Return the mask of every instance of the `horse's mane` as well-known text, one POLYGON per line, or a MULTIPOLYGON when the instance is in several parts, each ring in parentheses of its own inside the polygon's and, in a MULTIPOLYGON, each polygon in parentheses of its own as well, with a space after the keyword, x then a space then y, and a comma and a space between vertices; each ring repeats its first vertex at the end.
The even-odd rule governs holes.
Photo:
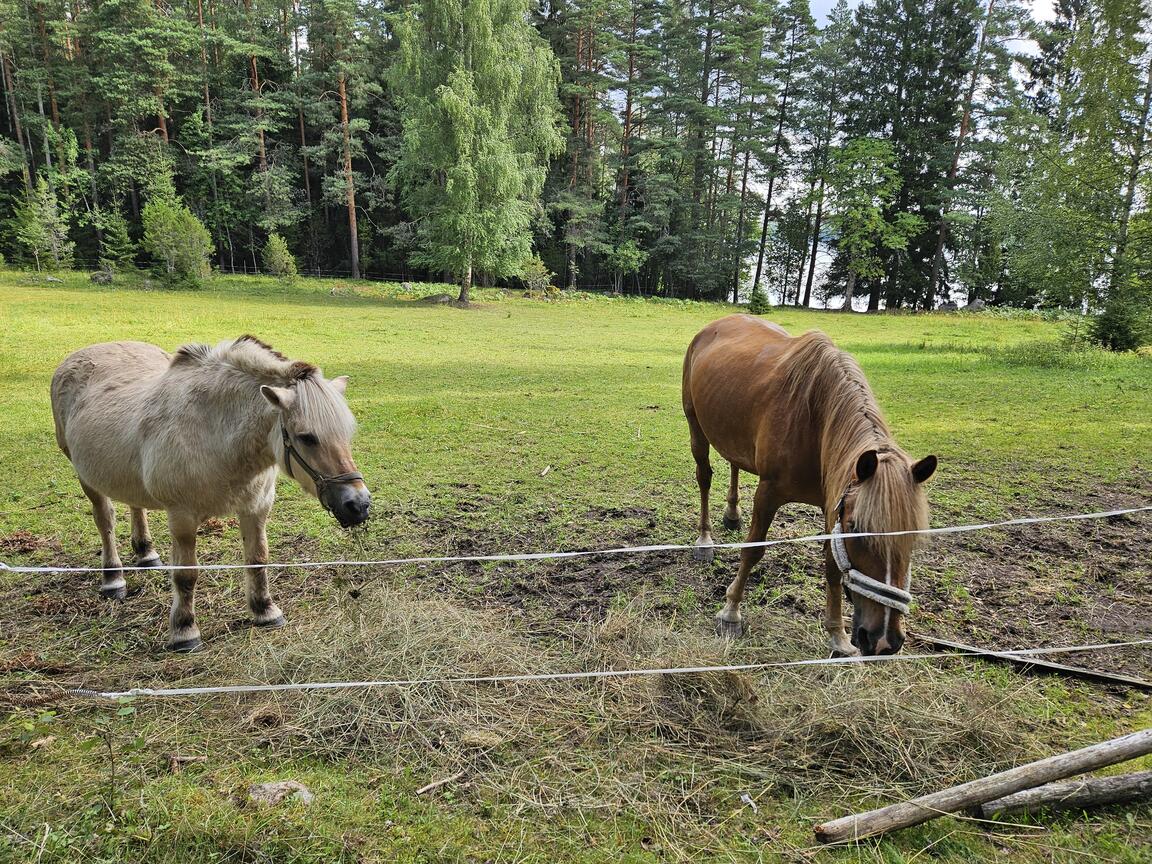
MULTIPOLYGON (((811 331, 797 338, 781 362, 786 368, 786 393, 789 403, 808 413, 806 418, 819 436, 822 469, 825 479, 825 511, 831 514, 853 475, 858 458, 869 449, 879 452, 876 473, 856 489, 854 509, 855 531, 915 531, 928 526, 928 509, 925 495, 910 473, 911 460, 893 439, 861 367, 851 355, 835 346, 823 332, 811 331)), ((880 557, 893 556, 895 561, 906 561, 919 535, 867 538, 880 557)))
POLYGON ((319 369, 311 363, 291 360, 255 336, 244 335, 234 340, 226 340, 214 346, 199 343, 182 346, 172 356, 169 368, 174 370, 198 368, 217 371, 229 377, 239 374, 263 384, 294 388, 297 398, 297 412, 322 431, 332 430, 347 438, 355 431, 355 421, 343 400, 325 382, 319 369))
POLYGON ((302 361, 292 361, 255 336, 247 334, 233 340, 225 340, 214 346, 198 343, 181 346, 173 355, 169 365, 173 368, 219 365, 226 366, 248 374, 264 383, 288 386, 295 382, 309 380, 319 373, 315 365, 302 361))

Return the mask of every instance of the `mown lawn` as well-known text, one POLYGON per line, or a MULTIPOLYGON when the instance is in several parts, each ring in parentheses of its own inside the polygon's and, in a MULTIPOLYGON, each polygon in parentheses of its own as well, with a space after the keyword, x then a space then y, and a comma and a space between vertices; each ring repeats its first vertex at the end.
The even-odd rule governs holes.
MULTIPOLYGON (((986 860, 1151 861, 1152 807, 990 830, 951 818, 846 851, 812 850, 810 824, 865 804, 926 791, 946 777, 964 778, 1152 722, 1148 698, 955 661, 809 673, 741 682, 757 707, 725 702, 727 690, 614 685, 392 696, 316 694, 271 702, 229 696, 117 705, 53 698, 56 687, 412 676, 412 671, 460 674, 655 663, 670 659, 790 660, 822 651, 818 552, 789 546, 769 555, 750 605, 753 636, 734 646, 715 645, 709 623, 735 557, 728 553, 704 570, 675 555, 633 562, 278 573, 273 591, 291 622, 276 634, 248 632, 234 575, 203 575, 197 608, 209 651, 185 659, 164 656, 164 574, 128 577, 138 594, 116 607, 95 598, 95 577, 0 575, 0 710, 0 859, 19 861, 331 861, 986 860), (314 805, 259 809, 242 803, 248 783, 297 778, 317 793, 314 805), (936 755, 910 741, 904 758, 875 758, 896 733, 939 737, 936 755), (419 797, 416 788, 460 771, 462 780, 419 797), (174 770, 170 754, 206 757, 174 770)), ((47 390, 52 370, 67 352, 92 342, 137 338, 167 347, 254 333, 284 353, 351 377, 348 399, 361 424, 355 455, 376 496, 370 530, 346 536, 286 479, 269 528, 273 559, 283 561, 574 548, 692 541, 696 495, 679 397, 680 362, 691 335, 728 306, 605 298, 541 302, 487 292, 474 310, 422 304, 383 284, 219 278, 199 293, 149 289, 137 278, 107 290, 76 274, 57 284, 31 274, 0 272, 0 559, 10 564, 97 564, 98 542, 85 500, 54 440, 47 390)), ((936 452, 942 464, 930 491, 936 525, 1148 503, 1152 489, 1152 361, 1064 348, 1072 323, 994 315, 850 316, 784 309, 770 317, 795 333, 818 326, 859 358, 901 444, 914 455, 936 452)), ((916 629, 1017 647, 1152 637, 1147 519, 978 536, 925 552, 916 629)), ((202 561, 238 561, 238 530, 225 520, 205 531, 202 561)), ((774 531, 802 534, 818 524, 811 511, 792 507, 774 531)), ((1126 672, 1152 674, 1147 647, 1116 659, 1126 672)), ((152 520, 159 549, 168 548, 162 517, 152 520)))

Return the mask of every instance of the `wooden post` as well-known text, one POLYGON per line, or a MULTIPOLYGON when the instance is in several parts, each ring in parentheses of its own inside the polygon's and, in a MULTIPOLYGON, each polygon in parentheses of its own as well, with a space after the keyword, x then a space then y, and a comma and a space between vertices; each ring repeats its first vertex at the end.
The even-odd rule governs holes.
POLYGON ((977 809, 979 817, 988 818, 1044 809, 1049 811, 1066 810, 1077 810, 1130 802, 1152 798, 1152 770, 1106 777, 1093 777, 1080 780, 1051 784, 1013 794, 981 805, 977 809))
POLYGON ((1031 763, 945 790, 857 815, 851 815, 815 826, 816 839, 823 843, 840 843, 853 841, 922 823, 941 816, 972 808, 1014 793, 1152 753, 1152 727, 1115 739, 1031 763))

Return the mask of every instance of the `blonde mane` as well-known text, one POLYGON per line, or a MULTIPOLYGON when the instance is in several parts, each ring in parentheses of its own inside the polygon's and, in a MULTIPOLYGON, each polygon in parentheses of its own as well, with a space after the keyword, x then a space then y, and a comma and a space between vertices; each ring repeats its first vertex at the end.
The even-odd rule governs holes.
POLYGON ((227 376, 236 373, 262 384, 293 388, 298 396, 293 413, 299 417, 301 425, 312 425, 317 433, 336 433, 349 440, 355 432, 355 421, 345 402, 324 378, 320 370, 312 363, 291 360, 255 336, 244 335, 234 340, 225 340, 214 346, 199 343, 182 346, 173 355, 169 365, 171 370, 203 369, 214 370, 227 376))
MULTIPOLYGON (((892 438, 881 411, 857 361, 818 330, 799 336, 783 361, 787 371, 786 388, 790 403, 806 410, 818 429, 822 470, 824 477, 825 512, 831 515, 853 476, 858 457, 870 449, 878 452, 878 465, 874 475, 855 489, 853 513, 856 532, 920 530, 928 526, 928 508, 925 495, 910 473, 912 461, 892 438)), ((868 542, 881 557, 890 557, 894 565, 907 561, 919 535, 868 538, 868 542)))

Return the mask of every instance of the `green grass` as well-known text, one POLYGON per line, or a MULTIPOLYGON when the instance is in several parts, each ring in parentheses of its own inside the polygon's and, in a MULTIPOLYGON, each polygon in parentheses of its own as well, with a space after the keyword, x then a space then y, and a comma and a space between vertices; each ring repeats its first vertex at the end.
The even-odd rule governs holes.
MULTIPOLYGON (((286 354, 352 377, 347 397, 361 425, 354 453, 376 496, 371 529, 349 538, 287 480, 268 529, 274 560, 589 547, 628 542, 692 542, 696 494, 679 397, 679 365, 690 337, 729 307, 676 301, 598 298, 547 303, 482 291, 478 308, 465 310, 413 303, 393 285, 219 278, 197 293, 148 289, 138 277, 104 290, 73 274, 54 284, 34 275, 0 271, 0 478, 0 543, 22 531, 37 541, 0 552, 8 563, 96 564, 98 543, 85 500, 54 440, 48 397, 51 371, 70 350, 99 341, 137 338, 167 347, 254 333, 286 354)), ((246 704, 205 698, 160 708, 140 700, 131 712, 85 702, 12 709, 0 734, 0 861, 610 861, 709 860, 980 861, 1007 852, 1016 861, 1150 861, 1152 811, 1146 806, 987 832, 970 822, 943 820, 850 850, 810 851, 810 824, 892 793, 886 777, 846 776, 843 794, 812 793, 798 767, 797 792, 757 781, 735 752, 665 747, 621 783, 651 784, 662 792, 641 809, 532 803, 521 775, 514 796, 501 782, 416 798, 414 789, 451 771, 451 759, 397 747, 394 758, 380 758, 380 748, 335 758, 316 747, 274 745, 236 722, 246 704), (285 776, 304 781, 317 793, 316 805, 262 810, 237 805, 247 784, 285 776), (209 761, 171 772, 169 753, 207 754, 209 761), (738 802, 745 790, 762 802, 755 813, 738 802)), ((1060 347, 1072 324, 1029 315, 858 316, 783 309, 769 316, 793 332, 819 327, 859 359, 904 449, 942 460, 930 492, 937 524, 1076 510, 1119 494, 1147 500, 1152 459, 1152 361, 1060 347)), ((1 575, 0 661, 11 686, 44 677, 20 670, 20 656, 82 667, 85 681, 156 684, 193 677, 204 684, 293 645, 293 626, 328 620, 348 587, 336 574, 283 574, 275 595, 294 623, 279 634, 226 633, 242 606, 231 575, 203 576, 199 622, 211 650, 191 660, 162 657, 164 577, 151 576, 127 610, 30 615, 42 598, 32 578, 1 575)), ((562 663, 582 624, 550 621, 559 600, 582 600, 547 568, 484 567, 371 573, 399 597, 426 597, 487 611, 525 647, 562 663)), ((1001 668, 956 669, 1033 711, 1038 751, 1152 723, 1147 699, 1052 682, 1032 684, 1001 668)), ((615 595, 647 590, 669 627, 703 632, 733 561, 722 555, 711 571, 670 562, 662 573, 639 564, 603 589, 615 595)), ((764 621, 795 621, 791 642, 819 652, 816 551, 789 547, 768 561, 784 571, 753 591, 764 621)), ((985 576, 946 556, 935 568, 943 598, 933 620, 968 627, 984 623, 972 600, 985 576)), ((514 776, 520 758, 548 799, 565 769, 549 762, 546 722, 538 740, 502 757, 499 777, 514 776)), ((585 775, 612 775, 615 753, 661 740, 640 731, 580 750, 585 775)), ((1083 584, 1084 560, 1045 563, 1061 574, 1059 601, 1073 611, 1097 586, 1083 584)), ((228 524, 202 541, 202 561, 238 561, 238 532, 228 524)), ((83 578, 51 582, 59 603, 89 602, 96 589, 83 578)), ((731 656, 776 656, 772 633, 762 633, 731 656)), ((1017 642, 1045 645, 1053 634, 1027 631, 1017 642)), ((1138 543, 1133 568, 1147 567, 1147 537, 1138 543)), ((810 511, 792 507, 801 527, 816 525, 810 511)), ((160 517, 153 519, 158 546, 168 548, 160 517)))

